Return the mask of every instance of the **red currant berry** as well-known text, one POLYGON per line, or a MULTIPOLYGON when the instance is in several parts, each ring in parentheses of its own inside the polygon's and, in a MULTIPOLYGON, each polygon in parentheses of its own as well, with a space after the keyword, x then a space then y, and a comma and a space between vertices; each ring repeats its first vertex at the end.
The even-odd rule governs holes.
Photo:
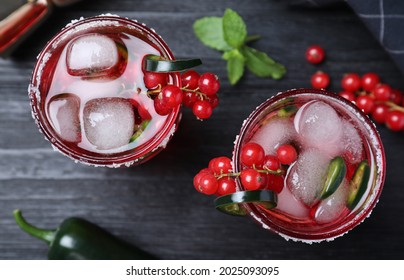
POLYGON ((355 92, 359 90, 361 86, 361 79, 359 75, 355 73, 349 73, 344 75, 341 81, 341 85, 344 90, 347 91, 351 92, 355 92))
POLYGON ((168 107, 164 102, 160 95, 154 99, 154 106, 155 110, 159 115, 164 116, 170 114, 172 110, 172 108, 168 107))
POLYGON ((311 80, 311 84, 313 88, 318 89, 325 89, 329 86, 330 82, 330 78, 328 74, 327 74, 323 72, 319 71, 312 75, 311 80))
POLYGON ((363 96, 358 96, 358 98, 356 100, 356 104, 358 108, 362 110, 365 114, 368 114, 372 112, 375 105, 374 101, 372 97, 368 95, 361 95, 363 96))
POLYGON ((232 168, 231 161, 228 157, 223 156, 221 157, 213 158, 209 163, 209 170, 215 174, 217 175, 224 174, 231 172, 232 172, 232 168))
POLYGON ((217 107, 219 103, 219 99, 217 95, 215 94, 216 95, 212 95, 208 97, 208 102, 211 104, 212 108, 213 109, 217 107))
POLYGON ((218 181, 214 175, 212 174, 207 174, 209 173, 205 174, 200 178, 198 188, 200 192, 207 195, 211 195, 216 193, 218 189, 218 181))
POLYGON ((249 142, 243 146, 241 150, 240 159, 242 164, 248 167, 254 167, 252 166, 259 167, 264 163, 265 157, 265 152, 263 148, 258 144, 253 142, 249 142))
POLYGON ((387 101, 390 99, 391 93, 392 90, 390 86, 386 84, 379 84, 374 88, 373 92, 375 100, 382 101, 387 101))
POLYGON ((325 52, 323 48, 317 45, 311 45, 306 51, 305 55, 308 62, 313 64, 317 64, 321 63, 324 59, 325 55, 325 52))
POLYGON ((234 179, 227 177, 225 177, 218 180, 218 188, 216 194, 216 195, 220 196, 235 193, 236 191, 236 184, 234 179))
POLYGON ((279 160, 281 164, 289 165, 294 162, 297 158, 297 152, 293 145, 285 144, 279 147, 276 152, 279 160))
POLYGON ((168 74, 166 73, 149 72, 145 72, 144 75, 144 81, 146 88, 150 89, 154 89, 158 87, 158 85, 161 85, 163 88, 168 82, 168 74))
POLYGON ((394 103, 398 105, 402 102, 403 94, 400 90, 396 89, 392 89, 390 97, 390 100, 394 103))
POLYGON ((198 83, 200 76, 196 71, 192 70, 188 70, 181 75, 182 85, 183 87, 187 89, 194 90, 198 87, 198 83))
POLYGON ((212 174, 212 172, 207 168, 205 168, 201 170, 194 176, 193 183, 193 184, 196 190, 200 192, 199 186, 201 178, 205 175, 208 174, 212 174))
POLYGON ((279 169, 280 168, 280 164, 279 160, 276 156, 270 155, 266 155, 264 160, 263 167, 265 169, 267 169, 275 171, 279 169))
POLYGON ((182 91, 179 87, 172 85, 168 85, 164 87, 163 88, 161 92, 162 100, 165 105, 170 108, 175 108, 181 104, 182 102, 183 95, 182 91))
POLYGON ((399 110, 388 111, 386 118, 386 124, 388 128, 394 131, 399 131, 404 129, 404 112, 398 111, 399 110))
POLYGON ((193 113, 198 119, 208 119, 212 114, 213 110, 211 104, 207 101, 205 101, 199 100, 195 102, 193 108, 192 107, 193 113))
POLYGON ((389 110, 389 106, 385 104, 379 104, 375 106, 371 114, 373 119, 377 122, 380 123, 384 124, 386 121, 386 117, 389 110))
POLYGON ((199 90, 203 93, 207 95, 213 95, 217 93, 220 87, 220 83, 218 78, 217 76, 213 74, 208 72, 201 75, 198 82, 199 90))
POLYGON ((370 92, 374 89, 376 85, 380 83, 380 79, 378 75, 374 73, 367 73, 363 75, 361 79, 361 83, 363 90, 370 92))
POLYGON ((345 91, 341 91, 338 95, 352 102, 355 101, 356 96, 355 95, 353 92, 345 91))
POLYGON ((265 189, 271 190, 277 193, 279 193, 283 190, 284 186, 284 177, 280 175, 270 174, 268 174, 267 177, 267 183, 265 189))
POLYGON ((246 169, 241 171, 240 176, 241 182, 243 186, 246 190, 255 190, 263 188, 266 186, 266 174, 258 172, 257 170, 253 169, 246 169))
POLYGON ((195 92, 184 91, 183 94, 183 102, 184 106, 189 107, 187 108, 192 108, 196 101, 200 100, 195 92))

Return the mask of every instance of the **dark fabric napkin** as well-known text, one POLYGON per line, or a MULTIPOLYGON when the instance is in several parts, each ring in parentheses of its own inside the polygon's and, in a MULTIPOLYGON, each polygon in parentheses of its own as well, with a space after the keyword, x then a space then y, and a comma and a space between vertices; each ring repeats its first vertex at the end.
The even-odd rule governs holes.
MULTIPOLYGON (((358 16, 365 24, 368 28, 379 41, 384 48, 390 55, 400 69, 403 74, 404 72, 404 35, 401 33, 404 32, 404 0, 346 0, 345 2, 349 4, 358 16)), ((289 0, 290 4, 297 5, 304 5, 316 7, 323 6, 340 2, 344 2, 344 0, 289 0)))

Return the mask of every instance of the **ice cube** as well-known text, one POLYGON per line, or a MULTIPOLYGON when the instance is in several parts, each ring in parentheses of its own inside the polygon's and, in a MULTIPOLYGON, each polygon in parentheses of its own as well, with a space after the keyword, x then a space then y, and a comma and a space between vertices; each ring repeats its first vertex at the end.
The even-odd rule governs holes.
POLYGON ((278 195, 278 203, 276 209, 277 210, 281 211, 290 215, 299 218, 304 218, 308 216, 309 214, 309 208, 308 208, 292 194, 289 188, 285 187, 278 195))
POLYGON ((128 144, 134 132, 135 122, 135 115, 133 106, 127 99, 121 98, 99 98, 97 99, 92 99, 85 104, 83 115, 84 123, 84 127, 87 139, 100 150, 107 150, 121 147, 128 144))
POLYGON ((74 39, 69 45, 66 58, 67 67, 69 74, 76 76, 87 76, 96 77, 109 75, 115 70, 113 69, 118 67, 120 57, 119 50, 114 40, 105 35, 97 34, 87 34, 74 39))
POLYGON ((316 149, 309 149, 302 152, 295 163, 291 166, 289 168, 286 179, 287 186, 295 197, 308 206, 311 206, 316 203, 323 186, 327 167, 330 160, 328 156, 316 149))
POLYGON ((63 140, 70 142, 74 142, 76 143, 81 141, 81 129, 79 117, 80 103, 79 97, 74 94, 64 93, 66 94, 60 94, 53 97, 50 99, 48 107, 48 113, 51 121, 55 130, 60 136, 63 140))
POLYGON ((264 149, 266 154, 276 154, 276 150, 279 146, 290 142, 296 139, 296 132, 292 121, 288 118, 275 118, 268 121, 270 122, 263 125, 254 135, 251 140, 251 141, 261 145, 264 149))
POLYGON ((348 181, 344 179, 340 186, 338 188, 331 196, 320 202, 320 204, 318 205, 314 215, 314 218, 317 223, 322 224, 329 223, 338 220, 343 215, 341 215, 346 209, 346 202, 349 190, 349 185, 348 181))
POLYGON ((341 143, 343 126, 341 118, 331 106, 321 101, 314 101, 306 104, 300 108, 295 117, 294 122, 295 128, 304 147, 309 147, 316 148, 327 153, 328 155, 332 157, 339 154, 343 148, 341 143))
POLYGON ((343 138, 342 142, 344 147, 344 153, 348 153, 349 161, 352 163, 359 163, 362 159, 363 150, 363 146, 361 138, 358 132, 355 128, 353 124, 346 120, 344 120, 343 123, 344 130, 343 131, 343 138))

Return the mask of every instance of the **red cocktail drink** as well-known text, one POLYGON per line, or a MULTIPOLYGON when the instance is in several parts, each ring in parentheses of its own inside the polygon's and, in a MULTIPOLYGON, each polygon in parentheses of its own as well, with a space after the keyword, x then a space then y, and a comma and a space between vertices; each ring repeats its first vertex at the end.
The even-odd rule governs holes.
MULTIPOLYGON (((29 89, 33 116, 40 130, 56 149, 76 161, 92 165, 115 167, 123 165, 128 166, 141 163, 155 155, 164 148, 176 129, 180 117, 179 106, 165 116, 156 113, 152 97, 147 94, 148 90, 144 83, 144 75, 143 62, 146 55, 156 55, 168 60, 174 59, 173 55, 163 39, 151 29, 135 21, 115 16, 100 16, 72 22, 48 43, 40 54, 34 71, 29 89)), ((179 74, 172 73, 168 75, 169 83, 181 87, 179 74)))
MULTIPOLYGON (((297 154, 291 161, 281 166, 282 174, 267 174, 265 189, 274 190, 277 194, 277 206, 271 209, 267 209, 258 203, 244 203, 249 215, 265 228, 275 232, 288 239, 312 242, 333 239, 344 234, 356 226, 369 216, 381 193, 385 176, 385 157, 382 143, 373 123, 353 104, 334 94, 323 91, 302 89, 289 91, 278 95, 261 104, 244 123, 235 144, 233 159, 234 172, 237 174, 248 167, 243 164, 240 157, 243 147, 248 143, 257 143, 265 150, 265 155, 283 159, 284 155, 280 151, 280 147, 293 147, 297 154)), ((246 189, 238 177, 236 182, 239 192, 246 189)), ((253 168, 262 169, 265 174, 265 167, 253 166, 253 168)))

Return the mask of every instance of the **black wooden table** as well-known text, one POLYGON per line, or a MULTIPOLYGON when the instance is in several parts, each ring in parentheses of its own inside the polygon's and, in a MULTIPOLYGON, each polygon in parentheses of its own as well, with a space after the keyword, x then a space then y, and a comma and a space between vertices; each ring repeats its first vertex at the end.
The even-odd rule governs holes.
POLYGON ((56 10, 43 26, 8 59, 0 59, 0 259, 45 259, 47 252, 46 244, 36 240, 19 230, 12 218, 12 209, 21 208, 27 219, 38 226, 52 228, 66 217, 81 216, 98 224, 120 237, 164 259, 404 259, 404 134, 390 131, 383 126, 378 126, 385 146, 388 166, 386 182, 380 201, 369 219, 346 235, 332 242, 309 245, 284 240, 280 237, 262 229, 249 219, 231 217, 217 212, 212 205, 212 198, 197 193, 192 186, 192 178, 213 157, 231 154, 234 140, 242 122, 255 107, 275 93, 292 88, 309 87, 309 75, 320 69, 328 72, 333 79, 332 90, 340 90, 339 81, 345 72, 378 72, 383 80, 395 87, 404 88, 403 76, 377 42, 347 6, 316 10, 291 8, 279 1, 267 0, 215 0, 195 1, 173 0, 168 1, 154 0, 87 0, 65 9, 56 10), (157 157, 140 167, 115 169, 94 168, 75 163, 53 150, 37 129, 31 117, 27 89, 36 56, 47 41, 70 20, 108 12, 139 20, 156 29, 164 38, 178 57, 201 57, 205 63, 198 70, 216 72, 222 79, 221 104, 210 120, 202 122, 197 121, 189 110, 183 110, 183 118, 179 129, 166 149, 157 157), (253 46, 269 53, 288 68, 287 76, 279 81, 258 78, 248 73, 237 86, 231 87, 226 79, 225 64, 219 53, 202 45, 193 34, 192 23, 200 17, 210 15, 220 16, 227 6, 239 12, 246 21, 250 34, 262 34, 262 39, 253 46), (316 67, 307 63, 304 57, 305 48, 314 43, 322 45, 327 50, 327 60, 323 65, 316 67))

